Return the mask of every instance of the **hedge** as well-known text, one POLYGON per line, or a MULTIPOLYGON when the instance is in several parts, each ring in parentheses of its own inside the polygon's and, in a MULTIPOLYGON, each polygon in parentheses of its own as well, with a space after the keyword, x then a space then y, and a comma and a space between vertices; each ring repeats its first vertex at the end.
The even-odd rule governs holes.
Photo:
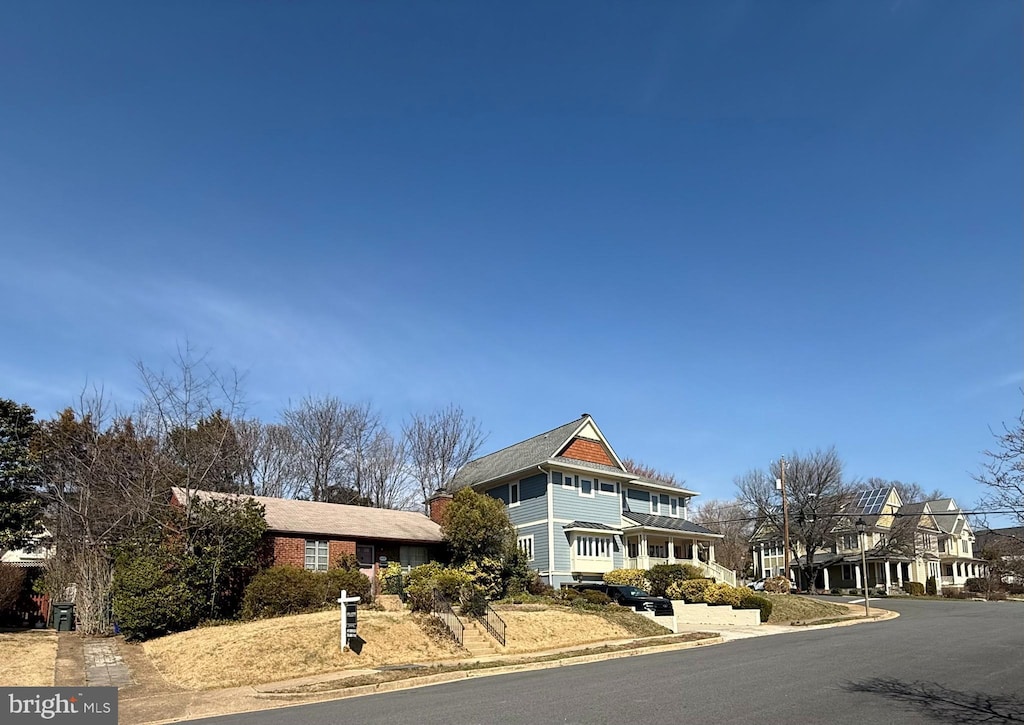
POLYGON ((767 622, 771 614, 773 607, 772 601, 767 597, 747 588, 741 589, 741 595, 739 609, 760 609, 760 620, 762 623, 767 622))
POLYGON ((906 581, 903 586, 905 592, 912 596, 921 596, 925 595, 925 585, 919 582, 906 581))
POLYGON ((648 577, 648 571, 643 569, 616 569, 604 574, 603 579, 605 583, 616 585, 626 585, 633 586, 646 591, 650 591, 651 583, 648 577))

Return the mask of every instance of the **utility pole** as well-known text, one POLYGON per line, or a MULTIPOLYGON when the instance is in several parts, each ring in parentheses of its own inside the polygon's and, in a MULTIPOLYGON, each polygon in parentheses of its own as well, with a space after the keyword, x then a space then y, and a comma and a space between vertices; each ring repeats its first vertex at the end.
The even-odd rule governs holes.
POLYGON ((790 543, 789 526, 788 503, 785 486, 785 478, 786 462, 784 457, 780 457, 780 477, 777 481, 781 493, 783 506, 784 542, 784 562, 785 575, 788 581, 791 575, 790 568, 790 543))

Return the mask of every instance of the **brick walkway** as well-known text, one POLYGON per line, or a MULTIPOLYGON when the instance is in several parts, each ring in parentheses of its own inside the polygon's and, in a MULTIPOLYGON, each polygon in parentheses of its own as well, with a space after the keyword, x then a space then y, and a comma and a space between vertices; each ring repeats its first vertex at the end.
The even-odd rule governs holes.
POLYGON ((84 642, 85 677, 87 686, 109 686, 124 687, 134 684, 129 668, 118 651, 116 641, 112 639, 88 640, 84 642))

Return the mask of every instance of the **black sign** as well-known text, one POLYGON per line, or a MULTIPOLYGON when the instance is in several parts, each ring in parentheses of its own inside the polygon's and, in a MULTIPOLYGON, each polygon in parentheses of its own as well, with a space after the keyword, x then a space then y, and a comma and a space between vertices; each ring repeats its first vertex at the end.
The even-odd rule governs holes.
POLYGON ((357 634, 357 606, 354 602, 345 604, 346 610, 346 628, 345 635, 346 641, 356 638, 357 634))

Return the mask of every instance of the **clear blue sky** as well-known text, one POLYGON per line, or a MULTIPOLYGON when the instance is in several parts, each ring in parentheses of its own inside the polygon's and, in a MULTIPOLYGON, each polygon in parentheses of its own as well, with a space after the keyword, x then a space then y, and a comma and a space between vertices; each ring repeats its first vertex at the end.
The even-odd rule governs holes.
POLYGON ((135 359, 159 367, 184 339, 247 373, 250 413, 269 420, 291 399, 326 393, 378 405, 396 428, 407 412, 457 403, 482 421, 490 451, 591 412, 618 452, 674 472, 707 496, 729 497, 734 476, 790 451, 837 445, 851 476, 897 478, 944 489, 966 505, 979 493, 971 480, 994 428, 1020 413, 1024 375, 1024 246, 1022 242, 1022 3, 1013 1, 527 3, 293 2, 40 2, 5 3, 0 11, 0 395, 30 404, 44 417, 73 401, 85 382, 101 383, 121 402, 136 397, 135 359))

